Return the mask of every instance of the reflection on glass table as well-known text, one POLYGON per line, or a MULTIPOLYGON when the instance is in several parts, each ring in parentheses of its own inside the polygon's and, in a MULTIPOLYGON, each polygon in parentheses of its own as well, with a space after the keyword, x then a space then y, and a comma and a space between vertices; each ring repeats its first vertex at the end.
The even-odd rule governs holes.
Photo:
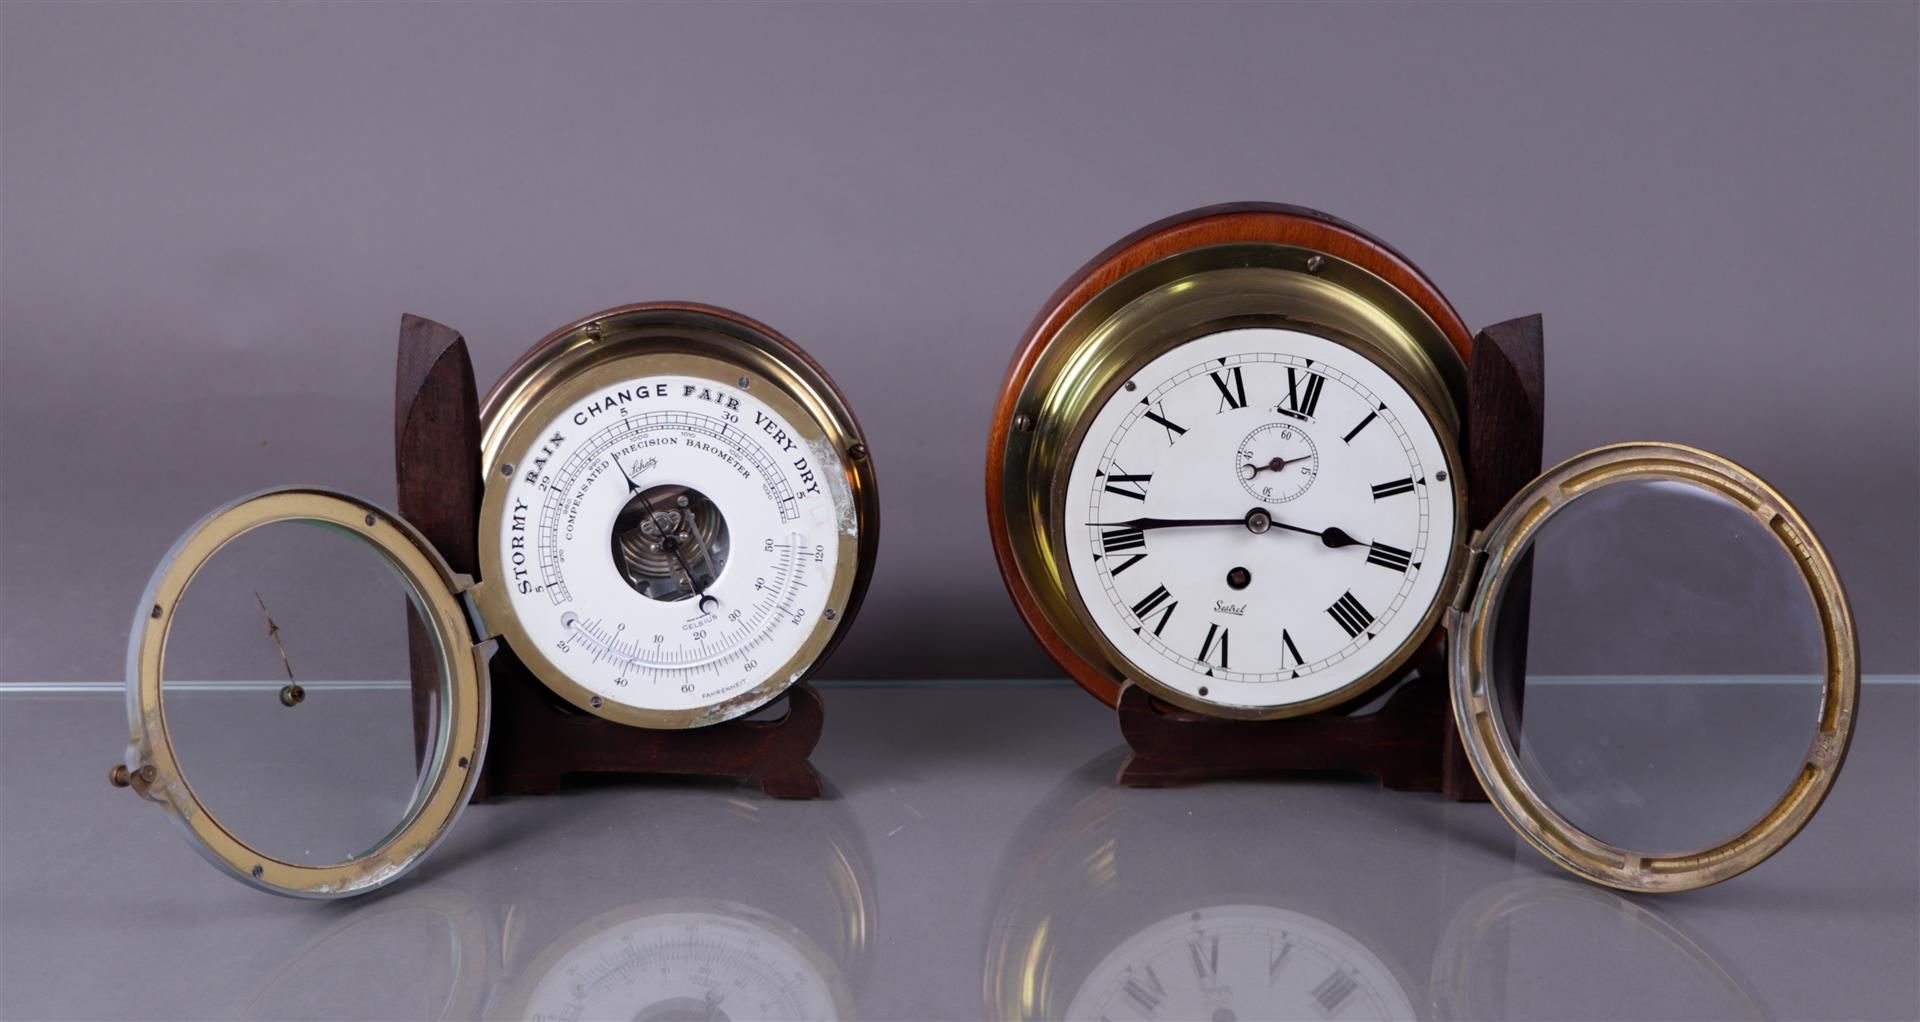
MULTIPOLYGON (((1259 1018, 1913 1018, 1920 1010, 1911 963, 1920 952, 1920 815, 1909 780, 1920 770, 1920 685, 1870 685, 1871 713, 1830 805, 1793 846, 1753 871, 1715 888, 1659 898, 1624 897, 1565 875, 1516 836, 1490 806, 1385 790, 1364 777, 1298 777, 1134 791, 1113 784, 1122 755, 1113 720, 1070 684, 830 685, 831 724, 818 760, 830 797, 793 804, 721 783, 611 782, 473 806, 435 856, 401 881, 351 902, 318 903, 267 896, 206 868, 173 830, 102 783, 96 751, 126 735, 114 688, 0 698, 0 1018, 1065 1018, 1249 1020, 1259 1018)), ((1533 689, 1534 707, 1567 700, 1563 726, 1546 710, 1528 721, 1599 743, 1610 726, 1659 725, 1657 710, 1688 693, 1671 683, 1547 680, 1533 689)), ((307 686, 319 732, 346 740, 379 717, 405 717, 405 688, 307 686)), ((272 825, 279 784, 235 774, 220 799, 239 816, 272 825)), ((1791 686, 1723 683, 1704 699, 1739 698, 1751 717, 1777 692, 1792 718, 1791 686)), ((290 805, 353 827, 360 818, 316 784, 290 805)), ((292 721, 271 683, 207 693, 213 702, 252 700, 292 721)), ((1633 780, 1595 792, 1611 806, 1660 790, 1633 780)), ((405 733, 370 730, 383 753, 406 754, 405 733)), ((326 776, 347 784, 354 764, 328 759, 326 776)), ((1739 729, 1707 729, 1700 743, 1737 742, 1739 729)), ((217 739, 224 710, 202 721, 217 739)))
POLYGON ((986 1015, 1002 1019, 1193 1019, 1228 1022, 1262 1019, 1403 1019, 1525 1017, 1766 1017, 1754 994, 1699 941, 1665 920, 1655 907, 1570 878, 1528 876, 1513 881, 1513 845, 1501 857, 1483 854, 1481 833, 1406 832, 1409 818, 1388 802, 1355 798, 1347 785, 1305 783, 1258 798, 1258 785, 1240 785, 1232 799, 1189 800, 1110 786, 1119 757, 1110 753, 1084 766, 1030 813, 999 867, 985 958, 986 1015), (1544 938, 1567 944, 1598 988, 1590 994, 1555 986, 1539 1001, 1506 973, 1544 938), (1659 974, 1649 999, 1636 1004, 1631 984, 1659 974))
POLYGON ((858 1018, 851 990, 865 968, 875 927, 872 861, 844 806, 828 804, 796 831, 790 816, 775 824, 759 802, 715 788, 710 798, 668 799, 643 821, 579 823, 580 834, 553 836, 566 847, 549 851, 551 863, 615 862, 642 849, 645 873, 678 893, 621 903, 593 885, 575 884, 564 871, 537 874, 509 858, 475 863, 476 871, 521 874, 500 888, 516 892, 510 899, 463 893, 432 884, 403 888, 345 917, 294 955, 235 1016, 345 1018, 364 1010, 366 989, 337 982, 347 974, 418 994, 401 1003, 388 1001, 364 1017, 388 1012, 426 1018, 705 1020, 858 1018), (781 848, 779 869, 769 870, 765 855, 781 848), (660 840, 660 835, 686 835, 690 841, 660 840))

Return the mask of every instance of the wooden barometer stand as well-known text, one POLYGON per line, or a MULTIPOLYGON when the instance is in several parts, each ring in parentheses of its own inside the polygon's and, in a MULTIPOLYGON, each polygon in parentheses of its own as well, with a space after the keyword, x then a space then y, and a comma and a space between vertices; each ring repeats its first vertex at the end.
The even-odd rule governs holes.
MULTIPOLYGON (((740 719, 700 728, 677 730, 638 728, 578 712, 555 696, 503 644, 490 661, 492 727, 474 796, 476 801, 512 794, 547 794, 558 790, 567 778, 583 775, 669 775, 729 778, 757 782, 770 797, 808 800, 821 796, 820 779, 808 760, 823 731, 824 705, 817 691, 802 680, 785 691, 786 714, 778 719, 740 719)), ((395 418, 398 511, 432 543, 456 574, 478 574, 477 536, 482 494, 480 401, 466 344, 459 332, 411 314, 403 318, 399 336, 395 418)), ((409 645, 416 758, 425 757, 432 734, 439 671, 432 637, 409 609, 409 645)))

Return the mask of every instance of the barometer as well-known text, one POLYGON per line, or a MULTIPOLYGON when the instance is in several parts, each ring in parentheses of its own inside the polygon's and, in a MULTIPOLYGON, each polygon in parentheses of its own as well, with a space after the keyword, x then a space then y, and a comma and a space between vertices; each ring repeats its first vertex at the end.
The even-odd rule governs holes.
MULTIPOLYGON (((1485 413, 1468 383, 1476 342, 1445 298, 1409 260, 1366 232, 1316 211, 1265 203, 1193 210, 1135 232, 1089 262, 1048 301, 1016 354, 995 410, 986 475, 990 527, 1001 571, 1025 623, 1071 677, 1106 704, 1126 706, 1123 691, 1152 697, 1146 720, 1286 722, 1292 731, 1212 729, 1186 747, 1197 760, 1233 743, 1305 748, 1315 722, 1350 715, 1425 663, 1448 675, 1459 740, 1489 797, 1525 835, 1560 863, 1600 882, 1633 889, 1672 890, 1726 879, 1771 854, 1805 823, 1832 783, 1851 733, 1859 677, 1846 599, 1825 552, 1796 510, 1750 472, 1716 455, 1669 443, 1623 444, 1578 455, 1510 494, 1470 475, 1469 438, 1482 463, 1532 443, 1520 418, 1485 413), (1590 496, 1631 490, 1682 491, 1720 502, 1792 564, 1824 654, 1816 732, 1776 804, 1736 837, 1683 855, 1645 854, 1606 843, 1554 811, 1519 756, 1517 618, 1530 553, 1547 525, 1590 496), (1473 521, 1470 506, 1489 496, 1497 512, 1473 521)), ((1351 749, 1382 738, 1355 728, 1317 748, 1351 749)))
MULTIPOLYGON (((444 835, 481 774, 494 710, 509 746, 550 745, 537 751, 568 770, 651 768, 664 755, 652 744, 641 759, 621 755, 620 742, 648 743, 648 733, 747 727, 732 748, 748 748, 763 733, 737 722, 785 694, 817 665, 851 623, 870 575, 877 538, 877 499, 871 460, 852 413, 825 373, 788 340, 759 323, 714 307, 655 303, 611 309, 563 327, 537 344, 479 404, 477 459, 426 480, 424 504, 403 450, 402 499, 412 492, 419 525, 345 493, 306 487, 272 490, 220 508, 191 528, 159 565, 139 605, 130 643, 128 690, 132 741, 112 780, 167 808, 210 860, 249 883, 280 893, 319 897, 361 893, 395 879, 444 835), (215 818, 183 771, 168 711, 185 720, 189 692, 205 689, 165 670, 176 623, 239 593, 249 611, 256 600, 286 673, 276 702, 291 719, 360 732, 386 723, 340 719, 341 697, 290 652, 376 644, 369 634, 294 635, 292 617, 314 602, 308 594, 358 551, 390 568, 416 617, 413 651, 417 775, 396 827, 336 862, 270 855, 215 818), (348 547, 292 577, 237 583, 215 558, 308 527, 348 540, 348 547), (530 676, 551 695, 545 703, 495 704, 495 689, 507 673, 530 676), (447 540, 449 519, 472 536, 471 545, 447 540), (459 496, 478 492, 477 519, 459 496)), ((380 594, 348 592, 343 601, 381 603, 380 594)), ((458 437, 459 422, 429 424, 458 437)))

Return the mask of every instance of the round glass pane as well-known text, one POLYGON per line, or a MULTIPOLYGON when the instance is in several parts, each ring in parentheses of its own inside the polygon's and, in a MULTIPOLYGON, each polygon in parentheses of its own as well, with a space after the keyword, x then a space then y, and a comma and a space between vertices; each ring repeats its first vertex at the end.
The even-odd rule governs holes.
POLYGON ((232 539, 201 566, 175 607, 165 653, 161 690, 164 717, 182 776, 204 808, 237 838, 268 857, 305 866, 346 862, 374 848, 406 818, 420 784, 420 757, 436 738, 430 705, 418 750, 408 680, 408 586, 373 546, 354 535, 309 522, 283 521, 267 524, 232 539))
POLYGON ((1754 866, 1789 841, 1819 807, 1844 757, 1857 703, 1858 663, 1849 612, 1830 561, 1798 514, 1760 480, 1724 459, 1677 445, 1633 444, 1587 452, 1535 480, 1502 511, 1480 542, 1487 556, 1469 610, 1455 621, 1453 701, 1468 755, 1494 803, 1523 835, 1563 866, 1603 883, 1635 890, 1678 890, 1718 882, 1754 866))
POLYGON ((1515 714, 1522 769, 1539 793, 1574 825, 1611 844, 1668 853, 1708 847, 1735 836, 1763 816, 1798 773, 1806 757, 1809 721, 1818 718, 1824 657, 1822 638, 1807 586, 1790 556, 1751 514, 1724 495, 1684 483, 1649 479, 1621 482, 1568 505, 1543 526, 1533 544, 1531 599, 1506 599, 1494 632, 1496 643, 1526 617, 1526 686, 1515 714))

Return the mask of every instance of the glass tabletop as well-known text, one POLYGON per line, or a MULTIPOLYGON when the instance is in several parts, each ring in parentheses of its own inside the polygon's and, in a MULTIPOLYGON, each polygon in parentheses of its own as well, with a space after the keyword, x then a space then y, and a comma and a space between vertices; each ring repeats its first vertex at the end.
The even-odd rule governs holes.
MULTIPOLYGON (((118 686, 64 692, 19 688, 0 695, 0 1015, 10 1018, 1195 1018, 1910 1018, 1920 1015, 1920 814, 1911 783, 1920 770, 1920 686, 1873 684, 1847 772, 1805 834, 1772 860, 1721 887, 1661 898, 1625 897, 1566 876, 1521 841, 1489 806, 1385 790, 1366 778, 1311 777, 1132 791, 1113 784, 1125 753, 1112 714, 1064 682, 824 685, 828 726, 815 760, 829 790, 821 802, 782 802, 725 782, 604 781, 473 806, 430 861, 389 889, 345 903, 302 903, 251 891, 206 867, 154 810, 106 784, 101 772, 126 734, 118 686)), ((1654 714, 1685 685, 1746 684, 1742 679, 1554 679, 1580 695, 1654 714)), ((333 711, 381 722, 406 711, 405 689, 366 683, 326 694, 333 711)), ((239 786, 230 797, 273 799, 272 786, 239 786)), ((1753 684, 1747 700, 1764 706, 1769 686, 1753 684)))

